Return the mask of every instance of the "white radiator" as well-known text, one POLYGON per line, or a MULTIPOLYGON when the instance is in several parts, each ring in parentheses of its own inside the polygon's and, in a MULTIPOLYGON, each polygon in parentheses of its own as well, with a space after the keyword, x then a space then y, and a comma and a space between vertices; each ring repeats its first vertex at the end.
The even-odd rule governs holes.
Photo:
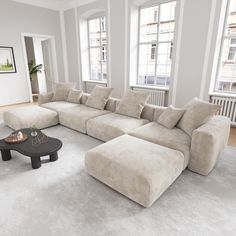
POLYGON ((165 106, 166 104, 166 97, 167 91, 163 90, 159 90, 140 88, 132 87, 133 90, 140 91, 146 91, 150 92, 150 96, 148 102, 146 103, 160 106, 165 106))
POLYGON ((236 98, 232 97, 227 97, 215 96, 211 96, 211 101, 213 104, 217 104, 222 106, 221 110, 217 113, 220 115, 225 116, 231 119, 231 123, 234 127, 236 124, 236 98))
POLYGON ((91 93, 91 92, 96 85, 106 87, 107 85, 103 83, 89 82, 86 81, 85 84, 85 92, 87 93, 91 93))

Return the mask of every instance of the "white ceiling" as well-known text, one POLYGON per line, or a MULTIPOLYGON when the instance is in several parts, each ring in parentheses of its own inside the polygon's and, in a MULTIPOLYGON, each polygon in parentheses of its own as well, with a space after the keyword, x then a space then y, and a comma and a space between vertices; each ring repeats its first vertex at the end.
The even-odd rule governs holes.
POLYGON ((76 6, 80 6, 97 0, 14 0, 12 1, 23 3, 37 6, 51 9, 58 10, 64 10, 76 7, 76 6))

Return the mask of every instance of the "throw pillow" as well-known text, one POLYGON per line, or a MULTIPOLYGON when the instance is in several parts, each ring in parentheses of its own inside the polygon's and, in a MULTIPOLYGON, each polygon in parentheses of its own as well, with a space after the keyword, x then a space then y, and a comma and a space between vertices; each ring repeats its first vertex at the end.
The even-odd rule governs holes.
POLYGON ((66 101, 69 93, 70 89, 75 87, 75 84, 69 83, 57 83, 55 87, 54 96, 53 94, 52 101, 66 101))
POLYGON ((129 90, 124 96, 120 102, 116 110, 116 113, 123 115, 125 115, 136 118, 140 118, 143 108, 146 102, 149 97, 149 92, 143 91, 139 91, 129 90))
POLYGON ((113 88, 97 86, 95 86, 95 87, 92 91, 90 96, 89 96, 87 100, 86 105, 87 106, 98 109, 103 110, 104 110, 106 104, 108 99, 109 98, 111 93, 113 89, 113 88))
POLYGON ((171 129, 175 127, 178 122, 183 115, 185 111, 186 110, 182 109, 176 108, 171 105, 165 110, 165 111, 161 113, 161 114, 157 121, 160 124, 166 127, 167 128, 171 129))
POLYGON ((195 98, 192 100, 184 107, 186 111, 180 120, 177 126, 191 136, 193 131, 205 123, 214 115, 220 110, 221 106, 219 105, 209 103, 198 99, 199 98, 195 98))
POLYGON ((67 99, 67 101, 72 103, 76 103, 80 104, 80 100, 82 96, 82 92, 83 94, 82 90, 70 89, 67 99))

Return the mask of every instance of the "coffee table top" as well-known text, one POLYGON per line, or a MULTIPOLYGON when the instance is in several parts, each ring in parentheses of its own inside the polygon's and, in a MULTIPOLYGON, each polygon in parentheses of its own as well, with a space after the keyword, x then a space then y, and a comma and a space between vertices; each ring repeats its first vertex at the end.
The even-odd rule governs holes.
POLYGON ((16 133, 20 131, 28 135, 28 139, 25 141, 21 143, 14 144, 10 144, 5 142, 4 139, 0 140, 0 150, 13 150, 17 151, 26 156, 33 157, 39 157, 49 155, 58 151, 62 146, 62 142, 58 139, 46 136, 43 132, 37 129, 33 129, 37 132, 37 137, 32 137, 31 135, 32 129, 28 128, 24 129, 23 129, 15 131, 16 133))

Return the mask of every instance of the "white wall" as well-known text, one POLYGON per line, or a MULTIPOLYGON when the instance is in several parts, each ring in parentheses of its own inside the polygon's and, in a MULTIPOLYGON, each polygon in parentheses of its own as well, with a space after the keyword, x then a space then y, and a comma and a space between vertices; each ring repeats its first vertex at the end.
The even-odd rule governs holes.
MULTIPOLYGON (((177 0, 177 13, 178 21, 177 26, 179 42, 175 41, 175 56, 176 60, 173 63, 172 77, 175 82, 171 83, 169 94, 169 102, 177 106, 181 106, 185 104, 191 99, 196 96, 208 100, 209 96, 208 94, 211 77, 212 68, 220 15, 222 0, 177 0), (177 51, 177 44, 179 47, 177 51)), ((125 90, 129 85, 129 77, 135 75, 135 71, 129 71, 129 63, 134 63, 135 59, 129 57, 129 52, 133 50, 134 45, 130 44, 130 37, 134 32, 133 28, 130 28, 130 23, 131 11, 138 11, 135 5, 139 5, 146 0, 127 0, 129 4, 124 0, 106 0, 106 12, 108 16, 108 34, 110 45, 109 59, 110 67, 108 85, 116 88, 112 96, 121 97, 125 90)), ((75 11, 71 10, 66 12, 66 22, 67 28, 70 24, 72 27, 67 32, 67 49, 76 44, 71 38, 75 37, 76 24, 74 15, 75 11)), ((98 7, 100 0, 93 3, 78 8, 78 13, 77 24, 79 24, 81 15, 98 7)), ((69 76, 71 81, 76 79, 81 76, 77 70, 73 69, 73 75, 69 76)), ((68 58, 76 58, 77 50, 71 50, 68 54, 68 58)))
POLYGON ((61 34, 60 29, 59 12, 23 4, 7 0, 1 0, 0 15, 1 28, 0 33, 0 46, 9 46, 13 47, 15 57, 17 73, 11 74, 0 74, 0 106, 10 104, 21 103, 30 101, 28 86, 28 82, 26 78, 25 62, 24 61, 22 43, 21 32, 47 35, 51 35, 55 37, 57 54, 57 62, 59 74, 59 80, 64 82, 64 75, 62 52, 61 34))

